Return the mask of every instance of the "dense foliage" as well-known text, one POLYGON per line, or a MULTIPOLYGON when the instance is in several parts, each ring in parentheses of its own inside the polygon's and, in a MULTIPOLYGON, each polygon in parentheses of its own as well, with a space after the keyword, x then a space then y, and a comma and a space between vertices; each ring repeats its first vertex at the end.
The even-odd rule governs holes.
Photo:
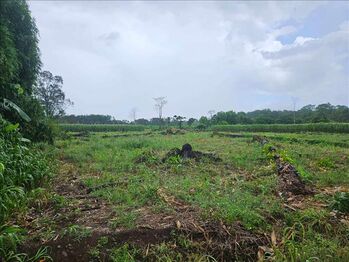
POLYGON ((30 141, 21 136, 17 129, 18 125, 14 125, 0 118, 0 257, 5 257, 9 250, 13 249, 17 241, 17 234, 11 230, 15 227, 9 227, 5 225, 6 220, 12 215, 14 210, 20 211, 26 206, 27 200, 27 194, 33 189, 41 185, 50 175, 50 169, 46 157, 39 151, 34 149, 31 145, 30 141))
POLYGON ((340 133, 349 133, 349 123, 316 123, 312 124, 297 124, 293 125, 281 124, 273 124, 269 125, 265 124, 238 125, 220 125, 212 126, 212 131, 219 131, 238 132, 242 131, 253 132, 278 132, 282 133, 305 132, 317 132, 340 133))
POLYGON ((52 136, 52 131, 48 123, 43 109, 40 103, 34 96, 35 83, 41 67, 40 54, 38 46, 38 32, 34 20, 31 16, 27 3, 23 0, 15 0, 11 1, 1 1, 0 4, 0 68, 0 114, 6 119, 14 123, 19 123, 22 132, 24 136, 34 141, 43 140, 51 140, 52 136), (4 99, 8 99, 24 111, 30 117, 31 121, 27 121, 20 116, 16 110, 9 110, 4 104, 4 99))

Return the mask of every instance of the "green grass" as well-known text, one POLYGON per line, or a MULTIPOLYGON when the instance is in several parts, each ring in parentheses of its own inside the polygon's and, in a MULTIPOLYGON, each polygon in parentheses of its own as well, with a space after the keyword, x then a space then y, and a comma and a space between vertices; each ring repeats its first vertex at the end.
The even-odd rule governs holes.
MULTIPOLYGON (((348 227, 338 222, 334 222, 330 215, 331 210, 346 207, 343 196, 333 197, 319 193, 313 201, 321 200, 329 205, 318 210, 310 206, 292 213, 283 207, 282 199, 277 196, 276 189, 277 180, 275 167, 258 143, 251 143, 251 134, 239 138, 219 137, 203 132, 197 133, 189 132, 182 135, 175 136, 156 134, 133 137, 103 137, 103 133, 91 134, 87 140, 76 138, 69 140, 62 140, 57 143, 61 157, 74 163, 83 175, 85 184, 91 188, 101 185, 108 185, 92 192, 92 195, 106 199, 113 205, 116 215, 108 222, 112 228, 134 228, 141 213, 141 209, 146 207, 156 213, 167 215, 177 211, 158 194, 160 189, 167 194, 196 208, 201 220, 220 220, 227 224, 240 221, 246 229, 256 232, 270 234, 275 225, 278 220, 278 238, 285 238, 284 245, 276 248, 276 256, 279 260, 302 261, 316 257, 321 260, 336 261, 336 256, 342 259, 348 258, 349 251, 347 235, 349 231, 348 227), (199 162, 177 158, 161 161, 167 152, 174 147, 180 147, 186 143, 190 143, 195 151, 214 152, 222 158, 222 162, 211 162, 207 160, 199 162)), ((281 134, 267 133, 271 144, 277 146, 284 157, 294 164, 307 184, 319 189, 337 186, 349 187, 349 157, 347 148, 332 143, 349 140, 347 134, 281 134), (322 141, 321 143, 309 143, 310 139, 322 141)), ((175 258, 180 255, 168 249, 167 243, 151 250, 161 258, 175 258)), ((133 260, 134 253, 131 247, 118 247, 113 252, 113 257, 133 260)))

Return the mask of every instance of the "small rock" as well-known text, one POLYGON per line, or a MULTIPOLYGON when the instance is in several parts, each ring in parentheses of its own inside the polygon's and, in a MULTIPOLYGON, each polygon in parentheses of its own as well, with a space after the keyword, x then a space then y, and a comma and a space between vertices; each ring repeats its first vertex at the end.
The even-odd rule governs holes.
POLYGON ((68 255, 66 251, 62 251, 62 255, 65 257, 69 256, 68 255))

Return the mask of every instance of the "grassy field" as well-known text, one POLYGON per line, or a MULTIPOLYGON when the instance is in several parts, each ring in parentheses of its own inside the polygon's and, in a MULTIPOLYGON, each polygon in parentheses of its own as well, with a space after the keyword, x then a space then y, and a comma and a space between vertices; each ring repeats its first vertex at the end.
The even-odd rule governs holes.
MULTIPOLYGON (((92 133, 77 137, 71 137, 58 141, 55 147, 46 149, 47 154, 58 156, 57 174, 51 188, 38 191, 40 196, 29 213, 30 220, 28 242, 22 247, 25 251, 42 246, 47 246, 50 254, 56 262, 70 256, 71 261, 232 261, 253 261, 271 258, 277 261, 349 261, 349 192, 349 134, 317 134, 259 133, 262 142, 253 142, 255 133, 242 133, 235 137, 209 132, 185 132, 174 135, 166 135, 154 131, 150 132, 112 133, 92 133), (296 168, 302 180, 311 193, 288 194, 280 185, 280 179, 275 162, 276 156, 296 168), (181 148, 186 142, 190 144, 199 157, 187 158, 167 153, 174 148, 181 148)), ((23 217, 23 224, 28 223, 28 217, 23 217)))

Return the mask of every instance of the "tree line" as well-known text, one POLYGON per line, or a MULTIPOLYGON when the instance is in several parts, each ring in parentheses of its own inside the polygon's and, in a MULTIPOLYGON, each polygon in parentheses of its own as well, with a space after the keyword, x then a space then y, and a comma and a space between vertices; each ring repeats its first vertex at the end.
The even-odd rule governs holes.
POLYGON ((157 117, 149 119, 141 118, 130 121, 124 120, 117 120, 113 117, 109 115, 68 115, 60 117, 59 120, 62 123, 68 123, 72 124, 76 123, 83 124, 127 124, 150 125, 161 125, 161 124, 169 126, 182 125, 188 126, 203 125, 203 126, 233 124, 291 124, 295 123, 299 124, 304 123, 324 123, 328 122, 349 123, 349 109, 347 106, 341 105, 334 106, 329 103, 314 105, 307 105, 296 111, 286 110, 271 110, 269 109, 257 110, 249 112, 233 112, 235 111, 219 112, 216 113, 212 110, 209 111, 207 116, 203 116, 198 119, 194 118, 187 119, 183 116, 175 115, 172 117, 157 117))

